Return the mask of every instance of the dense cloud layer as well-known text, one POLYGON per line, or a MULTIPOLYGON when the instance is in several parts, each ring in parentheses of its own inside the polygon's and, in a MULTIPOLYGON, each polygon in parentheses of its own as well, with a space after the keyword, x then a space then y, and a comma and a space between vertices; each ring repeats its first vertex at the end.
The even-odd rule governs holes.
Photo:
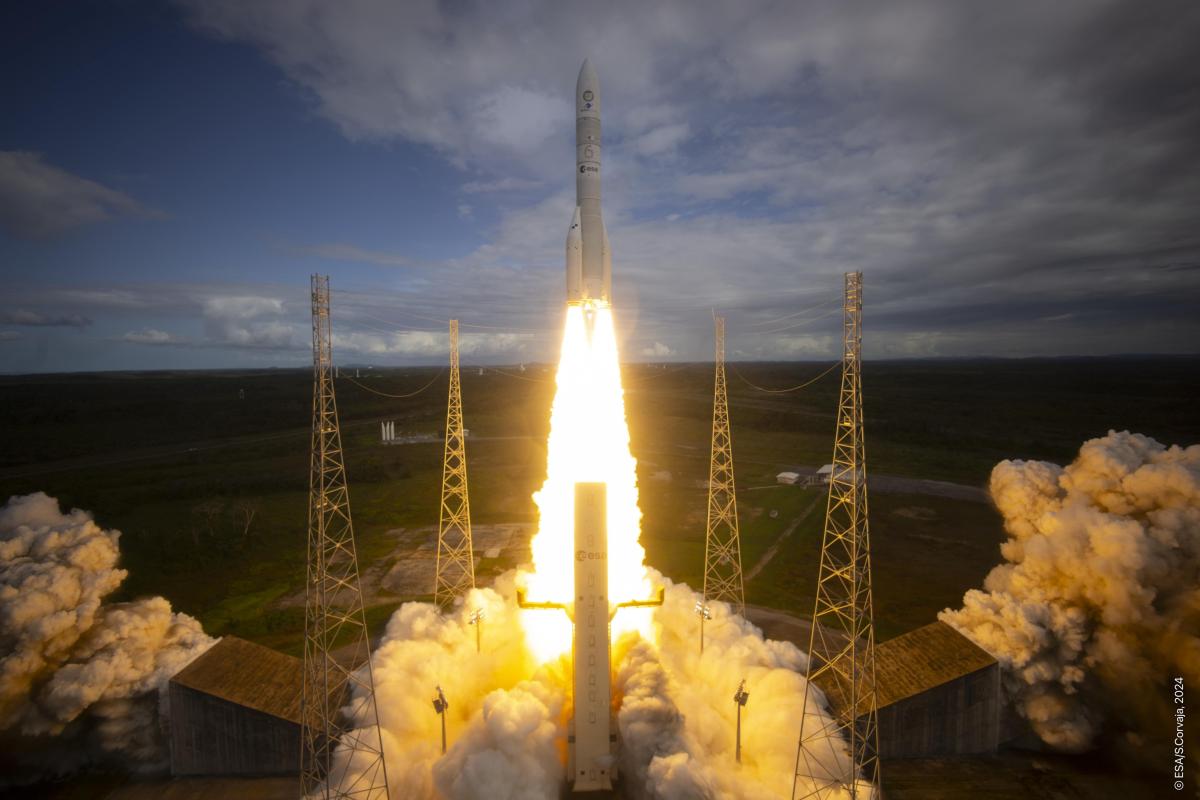
MULTIPOLYGON (((566 732, 571 711, 569 655, 539 667, 528 649, 518 615, 522 613, 514 603, 513 573, 507 573, 490 589, 474 590, 457 609, 444 615, 430 604, 407 603, 395 613, 372 663, 392 795, 420 800, 555 800, 565 782, 566 732), (449 751, 441 756, 439 720, 429 704, 440 684, 451 704, 447 715, 449 751), (485 610, 482 653, 476 653, 476 629, 467 622, 476 607, 485 610)), ((791 644, 764 640, 760 631, 717 604, 706 630, 706 654, 699 655, 694 608, 698 595, 685 585, 674 585, 651 571, 651 581, 666 585, 665 604, 653 613, 653 642, 627 633, 614 646, 614 692, 620 738, 619 763, 624 789, 635 797, 673 799, 735 797, 757 800, 790 797, 804 687, 805 656, 791 644), (752 697, 744 712, 743 764, 734 761, 735 689, 743 678, 752 697)), ((809 698, 808 714, 822 716, 820 694, 809 698)))
POLYGON ((105 598, 119 586, 128 573, 119 567, 118 531, 100 529, 89 513, 78 509, 62 514, 56 500, 42 493, 11 498, 0 511, 0 731, 30 736, 87 735, 81 747, 94 748, 101 754, 130 760, 135 768, 157 767, 165 756, 158 725, 159 694, 171 676, 214 643, 191 616, 172 612, 169 602, 159 596, 126 603, 105 603, 105 598))
MULTIPOLYGON (((836 316, 783 329, 769 323, 837 290, 844 270, 865 270, 869 326, 867 356, 1047 355, 1193 351, 1200 336, 1200 239, 1191 214, 1200 185, 1196 161, 1200 64, 1191 53, 1200 34, 1200 6, 1190 0, 1164 0, 1148 10, 1138 1, 966 2, 731 4, 717 0, 609 3, 596 7, 542 0, 496 9, 495 4, 355 0, 332 7, 314 0, 180 0, 182 16, 197 32, 254 47, 292 84, 253 77, 280 90, 259 105, 297 115, 297 98, 356 147, 333 145, 313 161, 354 168, 396 142, 413 172, 446 176, 423 199, 419 227, 380 226, 379 208, 407 207, 410 183, 399 169, 381 181, 396 188, 344 198, 356 221, 229 253, 197 254, 195 266, 164 279, 197 295, 178 316, 104 306, 108 263, 71 303, 49 285, 23 287, 12 302, 41 315, 95 318, 95 337, 111 336, 112 365, 302 363, 307 324, 304 288, 277 264, 295 257, 362 291, 361 307, 336 319, 346 350, 390 364, 437 360, 403 331, 439 329, 448 316, 511 335, 545 328, 562 296, 563 237, 573 205, 571 92, 578 63, 588 54, 599 68, 605 99, 605 215, 614 249, 614 287, 633 354, 660 343, 678 359, 704 358, 711 307, 728 315, 732 357, 822 357, 837 351, 836 316), (214 259, 226 272, 261 261, 271 296, 299 295, 282 316, 237 323, 205 313, 205 297, 259 291, 243 279, 208 288, 214 259)), ((87 368, 96 357, 85 336, 53 331, 4 336, 0 360, 46 368, 87 368), (49 364, 37 359, 37 338, 57 343, 49 364)), ((546 359, 555 347, 551 336, 535 342, 497 338, 484 357, 510 361, 546 359)), ((195 241, 260 241, 265 223, 255 217, 234 230, 189 230, 195 241)), ((263 175, 293 174, 294 166, 245 147, 244 158, 262 159, 263 175)), ((222 59, 228 50, 200 48, 198 58, 222 59)), ((126 284, 149 295, 163 286, 126 284)), ((16 195, 12 208, 36 205, 16 195)))
POLYGON ((1088 748, 1106 721, 1150 735, 1163 735, 1169 679, 1181 675, 1188 685, 1200 684, 1200 469, 1200 445, 1167 447, 1143 435, 1113 432, 1084 444, 1076 460, 1065 468, 1047 462, 1003 461, 992 472, 990 490, 1011 538, 1001 547, 1005 561, 988 575, 984 589, 967 592, 962 610, 944 612, 939 616, 998 658, 1021 712, 1046 743, 1069 752, 1088 748))
MULTIPOLYGON (((199 29, 256 46, 311 97, 314 107, 352 140, 405 140, 429 146, 463 169, 462 193, 474 204, 497 197, 502 220, 480 249, 448 262, 467 306, 493 316, 540 301, 556 287, 573 190, 569 94, 582 57, 592 57, 605 89, 605 213, 615 249, 615 283, 619 306, 646 311, 637 343, 661 342, 690 358, 703 353, 683 331, 701 328, 712 304, 731 315, 731 351, 745 356, 784 355, 811 344, 807 327, 761 335, 748 330, 838 286, 841 271, 865 269, 874 330, 890 333, 867 343, 868 355, 988 355, 1179 351, 1200 334, 1190 310, 1200 298, 1200 242, 1190 216, 1200 173, 1180 166, 1195 161, 1200 67, 1190 52, 1200 30, 1200 7, 1186 0, 1159 4, 1151 14, 1138 2, 964 3, 730 5, 722 2, 610 3, 600 10, 544 1, 496 12, 492 4, 387 3, 364 0, 329 11, 319 3, 183 2, 199 29)), ((452 303, 424 273, 409 286, 425 308, 452 303)), ((372 252, 372 261, 394 263, 407 254, 372 252)))

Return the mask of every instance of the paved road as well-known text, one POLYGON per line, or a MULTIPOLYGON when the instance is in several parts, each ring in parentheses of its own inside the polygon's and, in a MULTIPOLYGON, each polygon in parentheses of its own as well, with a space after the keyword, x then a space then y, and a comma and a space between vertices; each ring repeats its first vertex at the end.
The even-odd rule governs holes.
POLYGON ((987 503, 991 501, 986 490, 980 487, 935 480, 908 478, 875 474, 868 477, 869 490, 886 493, 909 494, 920 494, 981 503, 987 503))
MULTIPOLYGON (((111 454, 96 454, 34 464, 26 464, 0 470, 0 480, 19 478, 144 461, 162 460, 194 453, 287 439, 307 440, 311 433, 311 428, 306 427, 265 435, 249 435, 197 441, 143 448, 111 454)), ((530 436, 468 436, 468 442, 487 440, 516 440, 539 438, 530 436)), ((342 423, 341 430, 377 425, 379 420, 373 419, 342 423)), ((443 440, 439 437, 429 441, 396 441, 394 445, 440 444, 443 440)))
MULTIPOLYGON (((870 491, 892 494, 915 494, 982 503, 991 502, 987 491, 981 487, 936 480, 904 477, 874 473, 868 473, 868 483, 870 491)), ((803 478, 816 472, 816 467, 777 464, 773 464, 780 469, 796 472, 803 478)), ((775 487, 779 484, 770 484, 762 486, 748 487, 748 490, 763 490, 775 487)), ((762 464, 766 462, 750 462, 762 464)))
MULTIPOLYGON (((808 651, 812 626, 811 619, 774 609, 751 605, 746 605, 746 618, 762 630, 765 638, 780 641, 792 642, 804 652, 808 651)), ((827 641, 845 640, 844 635, 839 631, 822 626, 827 641)))

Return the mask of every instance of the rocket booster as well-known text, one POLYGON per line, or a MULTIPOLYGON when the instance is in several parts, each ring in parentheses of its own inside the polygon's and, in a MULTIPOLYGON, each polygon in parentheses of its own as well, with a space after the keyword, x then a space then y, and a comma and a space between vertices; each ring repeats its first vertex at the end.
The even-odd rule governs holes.
POLYGON ((598 78, 589 61, 585 60, 578 76, 576 90, 576 177, 577 203, 566 241, 566 285, 568 302, 577 303, 592 301, 611 302, 611 255, 608 238, 601 211, 601 146, 600 95, 598 78))

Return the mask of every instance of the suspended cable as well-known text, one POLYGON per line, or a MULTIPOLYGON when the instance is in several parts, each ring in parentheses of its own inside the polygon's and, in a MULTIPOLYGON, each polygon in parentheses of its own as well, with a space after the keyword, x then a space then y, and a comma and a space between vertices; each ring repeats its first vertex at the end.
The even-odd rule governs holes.
POLYGON ((538 383, 552 383, 555 381, 542 378, 534 378, 515 373, 509 372, 495 367, 483 366, 479 368, 486 371, 493 372, 510 377, 526 381, 538 383))
POLYGON ((813 378, 799 385, 782 389, 772 389, 759 386, 746 379, 737 369, 735 364, 729 365, 735 374, 745 383, 752 388, 762 392, 776 394, 787 393, 800 390, 814 383, 824 377, 842 364, 841 360, 835 362, 822 372, 813 378))
POLYGON ((752 333, 757 336, 768 335, 782 332, 794 329, 819 320, 824 319, 837 313, 843 310, 840 304, 838 306, 821 315, 804 320, 798 321, 785 326, 764 331, 753 331, 752 333))
MULTIPOLYGON (((445 333, 445 328, 436 329, 420 328, 377 317, 373 315, 360 311, 355 311, 354 316, 368 319, 406 331, 426 333, 445 333)), ((356 323, 366 327, 373 327, 359 321, 356 323)), ((395 333, 395 330, 387 330, 383 332, 395 333)), ((449 321, 447 320, 440 321, 444 325, 449 321)), ((422 318, 434 322, 438 321, 422 317, 422 318)), ((382 329, 375 328, 377 331, 382 329)))
POLYGON ((411 398, 423 392, 432 386, 445 372, 447 368, 442 368, 431 380, 419 389, 413 392, 405 394, 394 394, 382 392, 374 389, 361 383, 353 377, 347 376, 340 376, 346 380, 369 392, 386 398, 399 399, 411 398))
MULTIPOLYGON (((370 330, 390 335, 403 335, 407 333, 419 333, 440 334, 444 335, 444 331, 440 330, 426 329, 422 329, 406 327, 402 330, 388 329, 367 323, 356 319, 354 325, 370 330)), ((376 319, 373 317, 367 317, 371 319, 376 319)), ((389 325, 394 323, 385 323, 389 325)))
POLYGON ((559 329, 554 327, 534 328, 520 328, 501 326, 493 326, 460 322, 460 326, 476 329, 489 330, 505 332, 528 333, 545 334, 554 332, 559 329))
POLYGON ((635 386, 650 382, 658 378, 681 371, 695 365, 689 363, 685 363, 671 369, 660 370, 648 376, 631 380, 625 385, 630 386, 635 386))
MULTIPOLYGON (((460 321, 459 327, 503 332, 536 334, 545 335, 554 331, 553 327, 539 328, 527 328, 474 324, 460 321)), ((413 326, 378 317, 362 311, 355 311, 355 315, 403 330, 417 332, 439 332, 433 330, 420 328, 413 326)), ((440 320, 428 316, 401 311, 401 315, 429 322, 434 322, 444 325, 448 323, 449 318, 440 320)), ((372 327, 358 322, 365 327, 372 327)))
POLYGON ((837 303, 840 308, 841 302, 841 295, 831 295, 816 303, 786 315, 767 320, 744 323, 749 326, 756 326, 773 325, 801 315, 813 310, 820 308, 832 303, 837 303))

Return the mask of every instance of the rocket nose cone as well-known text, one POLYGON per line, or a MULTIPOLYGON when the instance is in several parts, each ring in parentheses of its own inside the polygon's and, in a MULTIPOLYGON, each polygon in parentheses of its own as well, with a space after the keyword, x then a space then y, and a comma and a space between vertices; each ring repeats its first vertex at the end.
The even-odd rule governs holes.
POLYGON ((585 59, 580 70, 577 82, 577 94, 581 95, 586 91, 590 91, 595 95, 599 95, 599 84, 598 77, 590 61, 585 59))

